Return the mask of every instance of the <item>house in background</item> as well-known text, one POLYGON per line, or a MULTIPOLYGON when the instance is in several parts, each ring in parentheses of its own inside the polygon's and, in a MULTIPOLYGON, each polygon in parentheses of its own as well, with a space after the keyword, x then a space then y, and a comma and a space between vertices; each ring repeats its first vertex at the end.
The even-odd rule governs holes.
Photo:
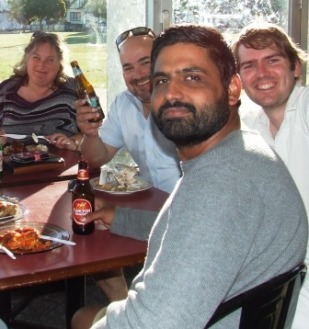
POLYGON ((11 31, 20 30, 22 29, 22 25, 18 23, 15 19, 11 18, 9 14, 9 7, 7 3, 7 0, 0 0, 0 32, 11 31))
POLYGON ((84 29, 89 27, 93 18, 84 7, 86 0, 70 0, 69 3, 67 10, 65 25, 65 30, 68 31, 80 31, 84 29))
MULTIPOLYGON (((31 31, 35 31, 41 29, 45 31, 60 31, 58 32, 67 31, 81 31, 85 29, 90 28, 93 24, 97 23, 97 19, 92 15, 84 7, 87 0, 72 0, 68 2, 66 17, 60 21, 56 23, 51 22, 44 20, 40 23, 41 22, 34 22, 28 27, 31 31)), ((6 0, 0 0, 0 32, 7 32, 19 30, 23 30, 23 26, 9 16, 9 6, 6 0)))

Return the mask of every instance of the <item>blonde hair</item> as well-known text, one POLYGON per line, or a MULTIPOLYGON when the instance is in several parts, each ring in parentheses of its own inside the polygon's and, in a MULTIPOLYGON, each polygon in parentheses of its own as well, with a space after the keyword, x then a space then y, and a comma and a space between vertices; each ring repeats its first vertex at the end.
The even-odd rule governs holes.
POLYGON ((65 62, 67 61, 67 54, 68 50, 60 36, 54 33, 50 33, 38 31, 33 33, 29 43, 24 50, 23 56, 20 62, 14 66, 13 70, 13 74, 10 78, 19 77, 23 80, 23 84, 28 82, 27 64, 28 57, 31 52, 36 49, 41 45, 46 43, 50 44, 53 49, 55 49, 60 65, 59 70, 54 82, 55 87, 58 87, 67 81, 68 77, 64 71, 65 62))

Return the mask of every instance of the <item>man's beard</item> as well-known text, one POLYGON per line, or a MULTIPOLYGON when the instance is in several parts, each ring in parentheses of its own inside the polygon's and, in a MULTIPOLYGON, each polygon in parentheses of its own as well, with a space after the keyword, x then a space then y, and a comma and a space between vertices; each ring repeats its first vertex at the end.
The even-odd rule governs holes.
POLYGON ((198 144, 208 139, 216 133, 221 130, 228 120, 230 111, 228 101, 228 97, 225 96, 216 102, 210 105, 206 105, 198 112, 192 104, 184 103, 177 101, 172 104, 168 102, 161 106, 157 114, 152 113, 155 122, 165 137, 175 143, 178 148, 182 148, 198 144), (168 119, 164 118, 164 111, 172 107, 186 108, 186 109, 193 114, 186 117, 168 119))

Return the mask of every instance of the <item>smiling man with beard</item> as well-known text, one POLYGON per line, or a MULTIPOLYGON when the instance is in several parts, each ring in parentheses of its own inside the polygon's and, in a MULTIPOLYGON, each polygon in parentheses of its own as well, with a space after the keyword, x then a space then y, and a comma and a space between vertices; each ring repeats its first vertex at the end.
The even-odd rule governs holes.
MULTIPOLYGON (((172 329, 204 328, 214 312, 222 302, 238 294, 291 269, 304 260, 308 235, 308 230, 305 209, 299 193, 285 165, 270 147, 256 134, 249 131, 241 131, 238 109, 241 84, 230 48, 217 30, 203 26, 181 26, 170 28, 155 40, 152 52, 153 91, 151 99, 152 114, 162 133, 176 144, 181 160, 183 175, 157 217, 150 235, 144 267, 133 281, 126 299, 108 305, 106 316, 94 324, 92 329, 112 328, 131 329, 141 328, 172 329)), ((212 327, 234 329, 239 326, 239 312, 235 311, 212 327)))

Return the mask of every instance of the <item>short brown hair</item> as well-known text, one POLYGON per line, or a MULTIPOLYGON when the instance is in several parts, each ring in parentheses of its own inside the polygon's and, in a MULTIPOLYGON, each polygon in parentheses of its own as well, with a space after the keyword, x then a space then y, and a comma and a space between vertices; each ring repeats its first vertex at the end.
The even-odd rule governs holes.
POLYGON ((255 23, 251 24, 242 30, 238 39, 232 46, 232 50, 236 61, 237 67, 238 72, 239 70, 239 59, 238 52, 240 45, 242 45, 247 48, 250 48, 258 50, 263 49, 270 46, 274 44, 280 52, 282 56, 286 57, 290 63, 291 70, 295 70, 295 65, 298 61, 302 65, 306 60, 306 54, 301 48, 297 46, 294 42, 282 28, 274 24, 268 23, 255 23))

